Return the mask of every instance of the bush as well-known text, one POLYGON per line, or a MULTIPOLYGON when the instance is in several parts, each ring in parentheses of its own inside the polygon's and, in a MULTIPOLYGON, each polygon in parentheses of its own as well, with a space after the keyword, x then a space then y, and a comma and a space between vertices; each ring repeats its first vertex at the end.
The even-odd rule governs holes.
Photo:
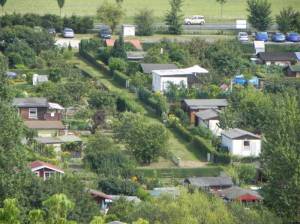
POLYGON ((66 17, 62 18, 56 15, 51 14, 47 14, 42 16, 37 14, 25 14, 23 15, 14 13, 14 14, 2 16, 0 20, 1 27, 8 27, 18 25, 23 25, 31 27, 41 26, 46 29, 51 28, 55 28, 59 33, 63 27, 68 27, 73 28, 75 33, 86 33, 93 28, 93 21, 92 17, 86 17, 88 16, 82 17, 76 16, 74 15, 70 17, 66 17))
POLYGON ((135 183, 130 180, 123 179, 116 177, 107 177, 109 178, 104 178, 99 181, 98 186, 101 190, 107 194, 116 195, 128 195, 133 196, 137 194, 138 184, 135 183))
POLYGON ((115 71, 126 72, 127 68, 127 64, 125 60, 121 58, 113 58, 113 57, 109 59, 109 64, 108 62, 110 70, 115 71))
POLYGON ((81 17, 73 15, 70 17, 64 17, 63 21, 64 27, 68 27, 73 29, 75 33, 87 33, 88 31, 89 30, 93 28, 93 19, 90 17, 81 17))
POLYGON ((123 87, 126 87, 127 83, 130 78, 126 75, 119 71, 114 71, 113 74, 113 78, 117 83, 123 87))
POLYGON ((206 139, 211 139, 213 138, 213 134, 212 133, 208 128, 203 125, 199 125, 199 126, 192 128, 191 130, 194 135, 198 135, 206 139))
POLYGON ((45 14, 41 19, 41 26, 45 28, 45 29, 54 28, 57 32, 61 32, 63 27, 63 21, 61 17, 57 15, 51 14, 45 14))
POLYGON ((154 34, 154 25, 153 27, 154 22, 154 18, 153 11, 146 8, 141 10, 135 15, 134 20, 134 21, 137 26, 137 34, 143 36, 150 36, 154 34))

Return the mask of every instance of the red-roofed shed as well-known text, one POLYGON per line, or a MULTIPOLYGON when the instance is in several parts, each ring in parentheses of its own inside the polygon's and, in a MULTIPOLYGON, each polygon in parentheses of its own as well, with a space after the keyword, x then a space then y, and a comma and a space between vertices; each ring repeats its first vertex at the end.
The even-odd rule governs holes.
POLYGON ((64 171, 56 166, 42 161, 35 161, 29 164, 31 171, 35 173, 38 176, 44 179, 45 180, 52 176, 53 175, 59 175, 64 174, 64 171))

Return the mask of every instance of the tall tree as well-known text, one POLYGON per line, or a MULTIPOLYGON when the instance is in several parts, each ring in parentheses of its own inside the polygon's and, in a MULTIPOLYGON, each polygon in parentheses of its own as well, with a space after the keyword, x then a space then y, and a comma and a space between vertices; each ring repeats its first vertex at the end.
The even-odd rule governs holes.
POLYGON ((120 4, 105 2, 103 2, 103 3, 97 11, 97 18, 103 23, 109 25, 112 30, 112 32, 114 32, 117 26, 121 21, 124 15, 124 13, 122 9, 120 4))
POLYGON ((248 16, 248 20, 251 25, 256 29, 260 31, 264 31, 268 29, 272 23, 271 10, 271 3, 267 0, 247 0, 247 4, 248 6, 247 10, 249 14, 248 16))
POLYGON ((136 114, 126 113, 120 118, 120 122, 116 123, 115 129, 116 137, 120 140, 124 142, 133 155, 140 163, 149 164, 154 161, 158 159, 159 156, 164 156, 166 153, 166 143, 168 139, 168 133, 165 127, 160 124, 148 124, 144 121, 142 117, 136 114))
POLYGON ((278 24, 278 28, 281 32, 286 33, 289 31, 290 31, 294 30, 295 26, 295 24, 297 17, 297 12, 291 7, 287 7, 289 8, 284 8, 280 11, 279 15, 276 16, 276 23, 278 24))
POLYGON ((223 8, 224 4, 228 3, 227 2, 227 0, 216 0, 216 2, 220 4, 221 8, 221 17, 223 17, 223 8))
POLYGON ((154 31, 154 17, 153 10, 145 8, 145 9, 140 10, 135 16, 134 19, 134 21, 137 26, 137 34, 143 36, 149 36, 153 35, 154 31))
POLYGON ((60 17, 61 15, 61 11, 64 6, 65 2, 65 0, 57 0, 58 5, 60 9, 60 17))
POLYGON ((300 111, 299 103, 294 95, 286 94, 282 95, 278 94, 273 98, 272 116, 271 114, 272 119, 269 124, 268 129, 265 133, 266 142, 265 142, 262 154, 262 164, 263 170, 267 178, 267 182, 263 190, 265 192, 264 196, 266 204, 275 210, 277 214, 284 218, 287 223, 296 223, 300 221, 300 150, 300 111))
POLYGON ((6 74, 8 67, 8 63, 6 58, 1 52, 0 54, 0 84, 1 82, 0 89, 0 102, 3 101, 10 101, 11 99, 11 93, 9 85, 8 78, 6 74))
POLYGON ((0 0, 0 4, 2 8, 2 14, 4 14, 4 7, 7 1, 8 0, 0 0))
POLYGON ((169 2, 171 7, 170 11, 167 12, 165 19, 165 21, 168 26, 168 30, 170 34, 180 34, 182 33, 182 29, 183 17, 182 10, 183 0, 170 0, 169 2))

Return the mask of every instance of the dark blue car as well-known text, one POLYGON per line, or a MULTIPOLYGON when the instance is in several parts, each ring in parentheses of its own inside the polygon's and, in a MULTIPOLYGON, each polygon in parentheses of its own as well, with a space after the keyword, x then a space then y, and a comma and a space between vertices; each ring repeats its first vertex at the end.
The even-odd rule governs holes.
POLYGON ((287 41, 294 42, 300 42, 300 35, 297 33, 289 33, 286 38, 287 41))
POLYGON ((274 35, 273 33, 272 40, 274 42, 285 42, 286 40, 286 38, 284 34, 280 33, 275 33, 274 35))
POLYGON ((269 37, 268 38, 268 33, 266 32, 257 32, 255 38, 255 40, 260 41, 266 41, 264 42, 268 41, 269 37))
POLYGON ((105 26, 104 26, 100 28, 100 30, 99 34, 102 39, 111 39, 112 33, 111 29, 109 28, 111 27, 105 26))

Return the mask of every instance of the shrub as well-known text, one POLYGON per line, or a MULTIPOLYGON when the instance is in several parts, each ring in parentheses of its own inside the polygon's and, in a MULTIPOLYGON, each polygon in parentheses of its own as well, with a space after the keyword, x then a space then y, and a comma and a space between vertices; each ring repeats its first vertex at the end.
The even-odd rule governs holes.
POLYGON ((130 196, 136 195, 138 187, 138 184, 135 183, 130 180, 123 179, 116 177, 107 177, 109 178, 104 178, 99 181, 98 186, 101 190, 107 194, 118 195, 122 194, 125 195, 132 195, 130 196))
POLYGON ((123 73, 119 71, 114 71, 113 73, 113 77, 116 82, 123 87, 126 87, 127 83, 127 82, 129 79, 129 77, 123 73))
POLYGON ((154 31, 154 25, 153 27, 154 22, 154 19, 153 10, 150 10, 146 8, 141 10, 135 15, 134 20, 134 21, 137 26, 137 34, 143 36, 149 36, 153 35, 154 31))
POLYGON ((109 59, 109 64, 108 62, 110 70, 115 71, 126 72, 127 68, 127 64, 125 60, 121 58, 113 58, 113 57, 109 59))

